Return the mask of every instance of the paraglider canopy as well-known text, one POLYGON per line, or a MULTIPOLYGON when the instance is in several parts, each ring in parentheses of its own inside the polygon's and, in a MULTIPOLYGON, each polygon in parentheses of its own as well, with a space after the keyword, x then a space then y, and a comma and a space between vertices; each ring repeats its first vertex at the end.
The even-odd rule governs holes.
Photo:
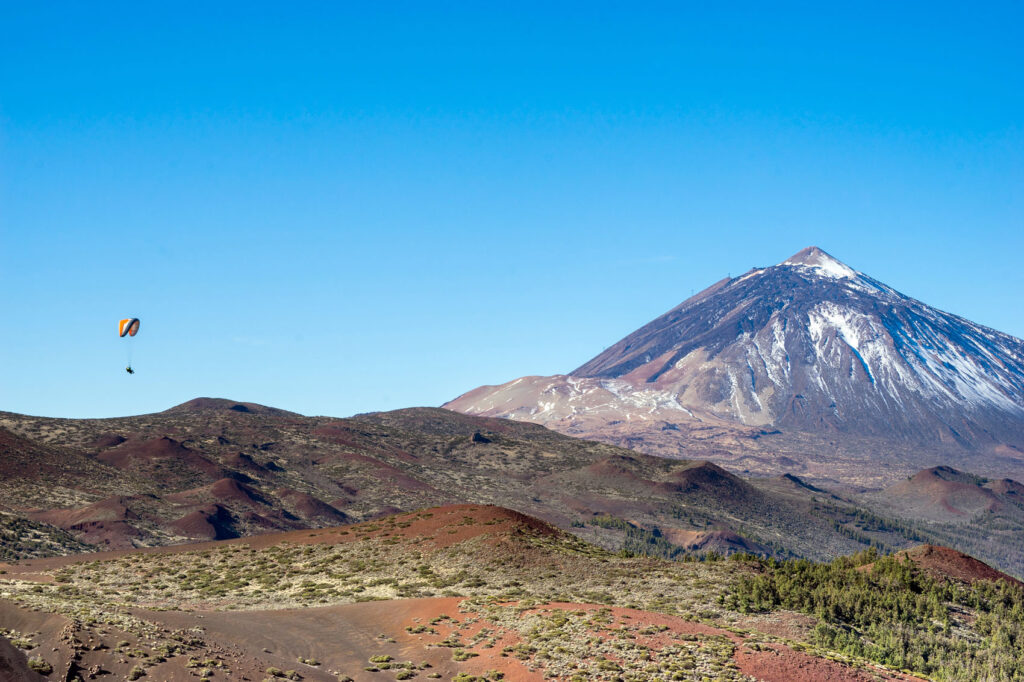
POLYGON ((127 318, 119 321, 119 333, 120 337, 131 336, 133 337, 139 332, 140 322, 138 318, 127 318))

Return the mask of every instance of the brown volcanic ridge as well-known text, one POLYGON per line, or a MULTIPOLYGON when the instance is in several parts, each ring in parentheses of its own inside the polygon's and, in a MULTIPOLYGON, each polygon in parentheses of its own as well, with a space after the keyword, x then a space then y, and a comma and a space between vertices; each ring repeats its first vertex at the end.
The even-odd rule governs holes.
MULTIPOLYGON (((343 512, 309 495, 284 487, 276 489, 273 499, 234 478, 221 478, 210 484, 159 497, 149 494, 109 497, 82 508, 27 511, 27 518, 43 522, 74 533, 84 542, 113 549, 133 548, 147 539, 144 530, 159 522, 164 532, 170 532, 169 540, 218 540, 288 528, 301 528, 347 523, 352 520, 343 512), (157 514, 170 517, 167 521, 158 522, 157 514)), ((215 468, 209 474, 224 473, 215 468)))
POLYGON ((946 466, 939 466, 926 469, 880 492, 865 496, 875 506, 897 513, 902 516, 948 523, 961 523, 980 516, 993 515, 1024 517, 1024 486, 1011 479, 990 480, 946 466))
POLYGON ((1024 582, 1007 575, 968 555, 950 548, 925 545, 899 553, 900 556, 906 556, 925 571, 934 576, 972 583, 982 580, 1000 580, 1024 587, 1024 582))
POLYGON ((880 487, 937 462, 954 462, 987 476, 1024 476, 1024 344, 1022 340, 928 306, 844 264, 817 247, 808 247, 775 266, 754 268, 740 276, 723 279, 636 330, 567 374, 523 377, 502 384, 477 387, 444 405, 467 414, 531 421, 571 435, 602 441, 661 456, 710 459, 734 471, 773 475, 790 472, 813 481, 880 487))
POLYGON ((187 414, 201 412, 228 410, 241 413, 283 417, 300 417, 297 413, 250 402, 238 402, 219 398, 199 397, 166 410, 164 414, 187 414))
MULTIPOLYGON (((924 545, 899 552, 895 556, 912 562, 926 573, 934 578, 942 580, 952 580, 968 584, 972 584, 979 581, 1004 581, 1017 586, 1024 586, 1024 582, 997 570, 971 556, 950 548, 931 545, 924 545)), ((858 570, 870 571, 874 564, 867 564, 858 570)))
POLYGON ((881 493, 857 498, 837 496, 793 476, 768 478, 738 476, 713 463, 651 456, 602 443, 569 437, 532 423, 465 415, 439 408, 413 408, 346 418, 308 417, 230 400, 199 399, 160 413, 112 419, 53 419, 0 412, 0 435, 6 436, 18 468, 0 480, 0 532, 10 539, 0 550, 0 559, 37 557, 81 551, 83 541, 108 550, 226 539, 273 532, 333 526, 441 504, 472 502, 513 508, 556 525, 604 548, 675 558, 741 552, 824 561, 856 552, 870 543, 892 552, 925 542, 955 547, 1015 575, 1024 574, 1016 537, 1024 522, 1019 484, 1003 479, 983 483, 980 496, 994 496, 998 504, 985 514, 956 514, 956 532, 937 526, 910 507, 879 518, 890 502, 910 495, 881 493))
MULTIPOLYGON (((27 672, 30 657, 34 668, 52 667, 51 679, 611 679, 656 666, 683 672, 671 679, 699 679, 717 670, 718 680, 822 680, 834 682, 917 679, 873 666, 857 667, 796 650, 779 639, 767 635, 754 647, 745 646, 748 635, 683 618, 627 606, 588 604, 580 601, 467 599, 456 595, 354 602, 344 595, 332 598, 346 603, 280 608, 290 602, 222 601, 215 590, 204 596, 182 596, 177 602, 152 583, 167 580, 165 571, 191 571, 198 575, 232 561, 272 566, 280 556, 282 569, 301 576, 323 559, 330 566, 344 565, 346 547, 358 546, 353 558, 365 566, 385 547, 425 563, 414 570, 423 578, 431 575, 444 560, 472 556, 475 563, 489 556, 496 562, 490 570, 579 571, 581 566, 598 561, 606 575, 609 558, 591 557, 586 546, 548 524, 514 511, 485 505, 455 505, 402 514, 362 525, 274 534, 173 548, 154 548, 1 564, 10 598, 0 599, 0 680, 44 680, 27 672), (113 575, 131 597, 114 610, 106 593, 97 602, 89 590, 100 587, 113 575), (59 591, 47 587, 54 580, 76 592, 66 606, 77 615, 70 617, 63 610, 59 591), (535 637, 540 627, 547 652, 540 658, 535 637), (107 608, 101 619, 83 617, 93 609, 107 608), (626 637, 631 643, 627 650, 612 645, 626 637), (215 603, 242 610, 214 610, 215 603)), ((701 567, 675 564, 671 570, 693 572, 701 567)), ((203 595, 203 589, 180 588, 187 595, 203 595)), ((281 581, 267 582, 265 590, 282 589, 281 581)), ((329 569, 316 569, 320 580, 332 575, 329 569)))
MULTIPOLYGON (((74 420, 0 414, 0 423, 18 443, 24 467, 0 482, 0 498, 12 513, 62 529, 79 540, 112 550, 338 525, 432 505, 469 501, 511 507, 570 530, 584 539, 612 550, 621 549, 628 533, 660 534, 663 552, 726 553, 741 551, 824 560, 859 550, 864 541, 846 530, 856 520, 846 512, 818 501, 820 490, 789 485, 767 491, 764 480, 745 480, 711 463, 654 457, 600 443, 565 436, 534 424, 464 415, 440 408, 414 408, 347 418, 307 417, 229 400, 199 399, 160 413, 112 419, 74 420), (55 480, 40 473, 59 469, 68 462, 82 465, 76 475, 55 480)), ((896 550, 913 543, 885 529, 868 537, 896 550)), ((61 551, 25 550, 20 556, 40 556, 61 551)))

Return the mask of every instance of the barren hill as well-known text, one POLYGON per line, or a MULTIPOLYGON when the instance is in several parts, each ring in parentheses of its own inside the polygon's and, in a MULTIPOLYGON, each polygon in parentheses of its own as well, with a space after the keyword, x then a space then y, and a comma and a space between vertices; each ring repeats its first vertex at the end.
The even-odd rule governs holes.
POLYGON ((961 521, 977 515, 1000 510, 1003 505, 999 495, 986 485, 987 481, 971 474, 967 474, 946 466, 923 470, 912 477, 886 489, 885 494, 877 497, 891 507, 901 509, 905 514, 938 521, 961 521))

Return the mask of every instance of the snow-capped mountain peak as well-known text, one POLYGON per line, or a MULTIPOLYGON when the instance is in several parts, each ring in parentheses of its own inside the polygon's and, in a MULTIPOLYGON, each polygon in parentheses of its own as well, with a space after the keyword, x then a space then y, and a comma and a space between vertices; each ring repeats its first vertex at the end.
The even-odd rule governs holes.
POLYGON ((775 265, 716 283, 616 343, 567 375, 536 379, 536 401, 522 383, 472 392, 449 404, 466 413, 525 418, 547 424, 550 419, 572 419, 599 411, 610 423, 701 414, 746 425, 900 439, 923 444, 958 443, 967 449, 1005 444, 1024 450, 1024 341, 936 309, 900 293, 812 246, 775 265))
POLYGON ((856 271, 816 246, 810 246, 800 251, 778 265, 812 268, 819 275, 836 279, 851 279, 856 278, 861 274, 856 271))

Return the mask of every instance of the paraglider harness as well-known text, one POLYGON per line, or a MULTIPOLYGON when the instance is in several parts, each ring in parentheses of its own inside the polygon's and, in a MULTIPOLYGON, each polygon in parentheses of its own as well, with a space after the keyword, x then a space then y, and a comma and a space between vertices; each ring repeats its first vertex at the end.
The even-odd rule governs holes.
POLYGON ((134 374, 135 373, 131 366, 130 365, 126 367, 126 372, 130 374, 134 374))

